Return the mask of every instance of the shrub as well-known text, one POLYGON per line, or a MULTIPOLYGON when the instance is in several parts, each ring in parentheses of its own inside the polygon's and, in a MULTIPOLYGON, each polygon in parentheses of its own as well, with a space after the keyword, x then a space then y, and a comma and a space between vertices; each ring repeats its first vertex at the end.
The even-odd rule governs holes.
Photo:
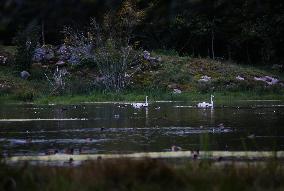
POLYGON ((98 25, 95 20, 92 20, 91 25, 91 31, 92 31, 96 46, 95 49, 95 61, 97 65, 103 84, 107 90, 112 90, 119 91, 123 89, 129 85, 131 75, 127 73, 131 67, 139 65, 139 59, 140 55, 138 51, 135 51, 131 43, 134 28, 144 17, 144 12, 137 10, 135 5, 130 0, 126 0, 122 5, 119 10, 115 13, 106 15, 104 21, 103 25, 98 25))
POLYGON ((128 71, 140 64, 140 52, 135 50, 131 44, 132 38, 133 40, 132 32, 135 26, 139 23, 143 16, 143 11, 138 11, 133 3, 127 0, 117 12, 105 15, 103 24, 99 25, 93 18, 91 21, 90 26, 87 32, 77 31, 71 28, 66 28, 63 32, 65 36, 64 44, 59 52, 64 58, 68 62, 72 64, 77 64, 90 65, 97 69, 98 76, 94 80, 94 84, 106 90, 119 91, 127 87, 129 84, 131 76, 128 71))
POLYGON ((77 31, 70 27, 65 27, 63 31, 62 32, 64 35, 64 43, 59 49, 57 53, 59 54, 60 59, 65 61, 73 65, 78 65, 84 62, 84 60, 93 60, 94 55, 93 52, 93 44, 94 46, 93 40, 89 32, 85 33, 80 31, 77 31))

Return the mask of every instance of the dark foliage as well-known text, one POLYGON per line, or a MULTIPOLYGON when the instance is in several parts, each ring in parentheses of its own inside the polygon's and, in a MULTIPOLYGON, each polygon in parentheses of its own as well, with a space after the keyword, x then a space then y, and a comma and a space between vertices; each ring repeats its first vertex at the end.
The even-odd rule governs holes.
POLYGON ((16 45, 17 45, 17 51, 15 61, 15 65, 17 70, 20 71, 25 70, 29 71, 31 67, 32 63, 32 59, 34 54, 34 51, 38 43, 39 39, 39 29, 37 26, 31 25, 30 27, 22 31, 18 32, 18 33, 14 40, 16 45))
MULTIPOLYGON (((146 10, 145 15, 145 19, 135 30, 135 42, 141 42, 142 48, 153 49, 173 49, 181 54, 208 57, 219 59, 232 59, 243 63, 252 64, 283 64, 284 26, 284 3, 280 0, 190 0, 184 1, 178 0, 156 1, 136 0, 138 7, 146 10)), ((16 33, 16 26, 19 25, 29 26, 30 23, 37 23, 41 25, 43 30, 42 40, 48 43, 56 44, 60 43, 62 27, 68 25, 76 26, 79 28, 85 28, 91 17, 95 17, 99 24, 103 19, 105 14, 118 8, 124 0, 115 1, 107 0, 89 0, 69 1, 65 0, 51 1, 45 0, 41 1, 25 0, 4 0, 0 5, 1 12, 0 27, 0 42, 10 44, 12 38, 16 33)))

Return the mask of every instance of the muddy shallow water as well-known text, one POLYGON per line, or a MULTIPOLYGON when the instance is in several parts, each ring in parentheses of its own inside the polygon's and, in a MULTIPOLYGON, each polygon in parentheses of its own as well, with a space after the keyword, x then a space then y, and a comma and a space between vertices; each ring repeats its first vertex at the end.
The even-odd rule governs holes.
POLYGON ((195 107, 196 103, 177 102, 169 103, 151 103, 149 108, 135 109, 130 104, 120 103, 99 103, 63 106, 59 105, 0 105, 0 143, 2 152, 13 155, 36 154, 42 154, 51 149, 64 153, 68 148, 87 153, 120 153, 158 151, 169 151, 172 145, 180 146, 185 150, 197 149, 226 150, 234 151, 247 150, 284 150, 284 104, 279 101, 245 101, 236 103, 231 106, 220 106, 213 109, 199 109, 195 107))

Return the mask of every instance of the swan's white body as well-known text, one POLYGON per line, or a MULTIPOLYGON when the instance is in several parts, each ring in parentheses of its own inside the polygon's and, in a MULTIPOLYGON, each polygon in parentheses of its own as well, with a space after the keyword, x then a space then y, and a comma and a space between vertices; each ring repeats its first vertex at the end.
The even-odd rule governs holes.
POLYGON ((146 99, 144 103, 133 103, 132 106, 137 109, 144 107, 148 107, 149 103, 148 105, 148 96, 146 96, 146 99))
POLYGON ((200 108, 214 108, 214 103, 213 99, 214 97, 215 96, 211 95, 211 103, 204 102, 198 103, 197 107, 200 108))

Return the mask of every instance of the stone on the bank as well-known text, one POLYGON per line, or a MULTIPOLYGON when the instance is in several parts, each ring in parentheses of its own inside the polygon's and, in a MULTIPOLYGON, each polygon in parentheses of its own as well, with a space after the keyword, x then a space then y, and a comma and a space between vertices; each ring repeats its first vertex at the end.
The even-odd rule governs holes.
POLYGON ((236 80, 243 81, 246 79, 242 78, 244 77, 238 76, 237 75, 236 80))
POLYGON ((143 53, 143 56, 145 60, 149 60, 151 57, 151 56, 150 52, 149 52, 145 50, 143 53))
POLYGON ((204 76, 203 76, 197 81, 202 82, 207 82, 211 81, 212 78, 206 75, 204 76))
POLYGON ((26 80, 31 76, 29 72, 25 71, 23 71, 20 73, 20 77, 25 80, 26 80))
POLYGON ((173 94, 181 94, 183 92, 179 89, 173 89, 173 94))
POLYGON ((262 77, 254 77, 254 80, 257 81, 261 81, 267 83, 269 85, 274 85, 278 83, 280 81, 277 79, 269 76, 266 76, 262 77))
POLYGON ((161 62, 162 61, 161 57, 151 57, 151 53, 150 52, 145 50, 144 52, 143 50, 143 58, 148 61, 151 62, 161 62))

